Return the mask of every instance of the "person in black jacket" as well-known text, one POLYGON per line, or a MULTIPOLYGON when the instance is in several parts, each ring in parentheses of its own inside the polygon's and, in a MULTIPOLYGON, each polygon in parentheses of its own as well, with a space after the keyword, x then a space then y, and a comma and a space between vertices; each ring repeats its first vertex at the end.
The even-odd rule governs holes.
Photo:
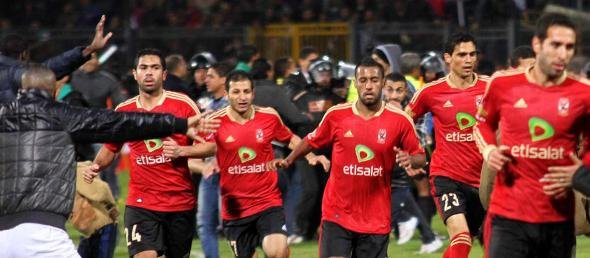
POLYGON ((201 132, 216 127, 206 119, 202 120, 200 114, 186 119, 177 118, 171 115, 146 113, 120 113, 99 109, 88 109, 55 102, 52 96, 55 85, 55 75, 50 69, 36 65, 27 68, 22 77, 22 87, 16 99, 9 103, 0 103, 0 257, 79 257, 72 242, 64 229, 66 220, 72 210, 74 198, 76 170, 74 144, 88 142, 116 142, 166 136, 175 133, 186 133, 194 137, 195 133, 194 127, 189 130, 189 125, 199 125, 201 132))
POLYGON ((188 65, 183 56, 179 54, 173 54, 166 56, 165 60, 168 73, 165 81, 164 82, 164 89, 166 90, 178 92, 185 94, 192 98, 195 96, 191 96, 191 91, 188 84, 185 79, 189 73, 188 65))
MULTIPOLYGON (((26 67, 25 61, 28 61, 28 51, 26 42, 22 37, 13 34, 5 37, 0 47, 0 103, 10 102, 14 99, 21 84, 21 77, 26 67)), ((91 54, 103 48, 113 34, 109 32, 106 36, 102 34, 106 17, 103 15, 98 23, 97 23, 93 40, 87 47, 76 47, 61 54, 45 61, 43 65, 51 69, 55 74, 58 79, 74 71, 89 59, 91 54)))
MULTIPOLYGON (((261 58, 254 61, 251 72, 255 85, 254 89, 255 93, 253 104, 259 106, 272 107, 278 112, 281 118, 290 129, 292 129, 309 124, 313 123, 311 115, 303 112, 288 98, 283 88, 276 85, 271 79, 273 76, 273 71, 272 66, 268 60, 261 58)), ((292 168, 288 169, 279 169, 279 187, 283 197, 284 208, 286 212, 286 220, 287 232, 294 235, 296 226, 294 215, 296 214, 295 207, 299 198, 301 190, 301 179, 295 169, 292 168)), ((287 146, 273 141, 273 149, 275 157, 280 157, 284 158, 288 153, 287 146)))
POLYGON ((271 107, 275 109, 289 128, 306 124, 311 123, 311 118, 308 113, 301 112, 287 96, 285 92, 271 80, 273 77, 273 71, 272 66, 266 58, 259 58, 253 62, 252 70, 250 72, 254 81, 256 94, 253 103, 258 106, 271 107))

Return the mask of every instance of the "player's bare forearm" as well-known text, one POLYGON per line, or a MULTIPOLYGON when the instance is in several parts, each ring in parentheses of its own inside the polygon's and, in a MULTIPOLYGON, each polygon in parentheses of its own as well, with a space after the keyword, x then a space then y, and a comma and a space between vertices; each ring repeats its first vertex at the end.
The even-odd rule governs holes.
POLYGON ((115 158, 117 154, 102 146, 96 156, 93 162, 94 164, 98 165, 99 170, 102 170, 107 167, 112 163, 115 158))
POLYGON ((199 158, 199 159, 213 156, 216 153, 217 147, 215 143, 201 143, 196 145, 188 146, 182 146, 182 152, 183 157, 194 158, 199 158))
POLYGON ((312 146, 306 141, 305 140, 301 140, 288 156, 285 160, 289 166, 298 158, 307 154, 313 150, 312 146))
POLYGON ((301 138, 294 134, 293 135, 290 140, 288 146, 289 149, 294 150, 297 145, 301 142, 301 138))
MULTIPOLYGON (((288 147, 289 149, 294 150, 301 141, 301 138, 296 135, 293 135, 290 140, 288 147)), ((317 158, 315 154, 311 152, 310 152, 305 155, 304 155, 307 160, 309 161, 309 160, 317 158)))

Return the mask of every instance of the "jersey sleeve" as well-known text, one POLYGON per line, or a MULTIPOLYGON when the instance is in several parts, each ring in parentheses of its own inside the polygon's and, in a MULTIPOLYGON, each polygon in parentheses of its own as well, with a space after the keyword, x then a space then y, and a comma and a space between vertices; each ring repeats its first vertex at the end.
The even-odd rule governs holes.
POLYGON ((319 124, 317 128, 306 136, 305 139, 313 148, 318 149, 323 147, 327 145, 332 142, 333 132, 332 134, 333 128, 332 121, 334 113, 329 111, 324 115, 324 117, 319 124))
POLYGON ((405 110, 408 115, 415 121, 429 111, 428 108, 428 96, 430 89, 431 88, 424 88, 420 90, 412 97, 410 103, 406 106, 405 110))
POLYGON ((400 140, 401 146, 400 146, 402 150, 407 151, 410 155, 423 154, 424 150, 421 145, 413 122, 407 117, 402 117, 401 135, 402 135, 400 140))
POLYGON ((478 121, 474 128, 474 137, 477 145, 483 155, 484 159, 487 159, 488 153, 496 147, 496 131, 498 128, 500 114, 499 97, 498 92, 497 79, 494 79, 488 83, 481 107, 480 107, 476 116, 478 121))
POLYGON ((275 139, 281 142, 287 142, 292 138, 293 134, 290 129, 285 126, 280 117, 276 116, 275 127, 275 131, 274 129, 275 135, 275 139))
POLYGON ((188 105, 189 106, 187 112, 187 118, 195 115, 199 115, 200 113, 199 109, 196 103, 191 99, 187 99, 186 102, 188 105))

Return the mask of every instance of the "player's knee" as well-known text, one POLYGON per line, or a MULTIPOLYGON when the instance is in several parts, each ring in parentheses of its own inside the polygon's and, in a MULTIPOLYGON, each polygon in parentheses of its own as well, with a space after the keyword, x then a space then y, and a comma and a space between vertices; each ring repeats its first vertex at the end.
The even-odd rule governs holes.
POLYGON ((148 251, 143 251, 138 253, 133 256, 135 258, 157 258, 157 252, 153 250, 146 250, 148 251))
POLYGON ((289 252, 288 247, 285 243, 284 247, 283 245, 274 246, 270 248, 266 248, 270 250, 265 250, 266 257, 271 258, 288 258, 289 256, 289 252))
POLYGON ((284 248, 278 249, 278 248, 274 250, 274 253, 268 253, 265 255, 269 258, 288 258, 289 256, 288 248, 286 247, 284 248))
POLYGON ((286 236, 282 234, 273 234, 266 236, 263 240, 263 248, 265 253, 267 257, 272 258, 285 258, 289 257, 289 251, 287 243, 286 236))
POLYGON ((462 213, 458 213, 460 214, 455 214, 446 219, 447 230, 449 231, 449 235, 452 237, 457 234, 465 232, 469 232, 469 228, 464 214, 462 213))

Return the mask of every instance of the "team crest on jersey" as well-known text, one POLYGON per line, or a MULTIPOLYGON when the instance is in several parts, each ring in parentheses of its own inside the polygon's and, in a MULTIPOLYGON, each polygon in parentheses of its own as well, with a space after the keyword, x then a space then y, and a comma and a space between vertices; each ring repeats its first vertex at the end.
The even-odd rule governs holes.
POLYGON ((479 107, 481 104, 483 99, 483 95, 478 95, 475 97, 475 101, 476 107, 479 107))
POLYGON ((567 116, 569 111, 570 105, 569 99, 567 98, 560 98, 558 102, 558 114, 562 116, 567 116))
POLYGON ((256 139, 258 143, 263 142, 264 136, 263 130, 261 129, 257 129, 256 132, 256 139))
POLYGON ((377 141, 378 143, 383 144, 385 143, 385 141, 387 134, 385 129, 380 129, 378 130, 377 141))

